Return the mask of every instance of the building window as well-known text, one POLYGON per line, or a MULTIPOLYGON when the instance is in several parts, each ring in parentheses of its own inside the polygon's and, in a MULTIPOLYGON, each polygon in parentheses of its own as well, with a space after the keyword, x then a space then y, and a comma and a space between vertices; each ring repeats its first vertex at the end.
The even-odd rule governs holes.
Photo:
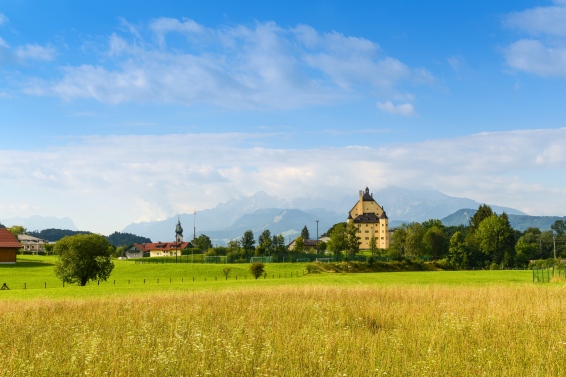
POLYGON ((369 237, 365 237, 365 240, 369 240, 369 237))
POLYGON ((365 233, 369 233, 369 230, 365 230, 365 233))
POLYGON ((381 237, 382 241, 384 238, 385 237, 381 237))

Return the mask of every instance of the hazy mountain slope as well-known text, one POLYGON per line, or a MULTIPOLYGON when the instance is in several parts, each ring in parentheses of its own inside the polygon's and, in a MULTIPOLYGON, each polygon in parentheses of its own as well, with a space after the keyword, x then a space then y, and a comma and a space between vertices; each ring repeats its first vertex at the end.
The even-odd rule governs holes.
MULTIPOLYGON (((349 210, 354 206, 358 199, 358 192, 354 192, 351 196, 344 198, 329 198, 317 199, 299 198, 290 203, 285 200, 275 198, 263 192, 259 192, 249 197, 234 199, 210 209, 197 212, 196 219, 197 235, 203 233, 223 244, 225 240, 241 237, 244 231, 250 229, 255 233, 267 227, 274 234, 284 233, 291 236, 297 234, 306 223, 310 231, 316 228, 315 219, 319 220, 319 233, 321 234, 332 225, 337 222, 345 221, 349 210), (278 223, 272 219, 278 216, 282 216, 278 223), (304 207, 297 208, 298 204, 304 207)), ((481 204, 470 199, 451 197, 437 191, 429 190, 422 191, 401 188, 392 186, 378 191, 373 196, 385 209, 392 225, 404 222, 417 221, 421 222, 432 218, 441 219, 462 208, 476 208, 481 204)), ((174 238, 174 232, 177 216, 165 220, 146 223, 130 224, 122 231, 148 237, 155 241, 166 241, 174 238)), ((181 214, 180 218, 184 231, 184 239, 192 239, 194 222, 195 218, 193 214, 181 214)), ((515 209, 492 206, 496 211, 505 209, 508 214, 523 214, 515 209)))
MULTIPOLYGON (((196 215, 196 219, 194 214, 181 214, 180 219, 184 232, 184 238, 188 240, 193 238, 194 228, 196 223, 197 235, 206 232, 208 236, 209 231, 222 230, 232 225, 237 219, 246 214, 252 213, 258 209, 279 207, 284 209, 290 204, 286 201, 268 195, 264 192, 259 192, 249 197, 232 199, 225 203, 221 203, 214 208, 198 211, 196 215)), ((140 223, 133 223, 125 227, 122 232, 137 234, 150 238, 155 242, 175 239, 175 226, 177 222, 177 215, 166 220, 140 223)))
POLYGON ((316 220, 319 220, 318 229, 320 235, 330 228, 335 222, 346 221, 343 215, 323 210, 303 211, 295 209, 261 209, 249 214, 244 215, 236 221, 233 225, 222 231, 204 231, 213 240, 213 244, 225 245, 231 239, 240 238, 246 230, 252 230, 256 238, 266 229, 270 230, 272 235, 276 235, 280 234, 284 235, 287 243, 298 236, 305 225, 306 225, 309 231, 311 240, 316 238, 317 230, 316 220))
POLYGON ((0 220, 1 223, 8 227, 15 225, 20 225, 29 230, 30 231, 41 231, 41 230, 54 228, 59 229, 77 230, 77 228, 72 220, 67 217, 63 218, 49 217, 45 217, 36 215, 28 218, 16 217, 17 218, 4 219, 0 220))
MULTIPOLYGON (((538 216, 522 215, 508 214, 510 224, 515 229, 523 231, 530 227, 536 227, 543 231, 550 230, 551 225, 557 220, 566 220, 566 217, 550 216, 538 216)), ((445 226, 449 226, 468 225, 470 217, 474 215, 477 210, 475 209, 461 209, 441 220, 445 226)), ((504 211, 496 210, 492 207, 496 213, 501 213, 504 211)))

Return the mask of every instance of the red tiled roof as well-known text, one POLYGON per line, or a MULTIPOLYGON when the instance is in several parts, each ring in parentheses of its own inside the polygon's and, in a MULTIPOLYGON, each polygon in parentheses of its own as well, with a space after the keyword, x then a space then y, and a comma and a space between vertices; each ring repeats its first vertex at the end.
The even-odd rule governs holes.
POLYGON ((166 251, 177 250, 181 250, 190 247, 191 243, 189 242, 178 242, 180 243, 172 242, 158 242, 156 243, 134 244, 138 249, 145 252, 153 250, 162 250, 166 251))
POLYGON ((6 229, 4 228, 0 228, 0 247, 7 248, 19 248, 22 246, 16 237, 10 232, 6 229))

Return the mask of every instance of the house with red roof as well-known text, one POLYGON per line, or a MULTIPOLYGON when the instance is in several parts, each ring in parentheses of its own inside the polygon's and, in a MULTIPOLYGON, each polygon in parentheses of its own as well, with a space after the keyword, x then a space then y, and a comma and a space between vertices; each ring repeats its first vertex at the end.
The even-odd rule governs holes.
POLYGON ((16 256, 18 251, 22 246, 16 237, 11 232, 4 228, 0 228, 0 264, 16 264, 16 256))
POLYGON ((133 259, 145 257, 182 256, 182 250, 193 247, 192 242, 183 242, 183 230, 179 219, 175 230, 176 236, 174 242, 159 242, 139 244, 134 244, 128 247, 123 255, 128 259, 133 259))
POLYGON ((128 259, 133 259, 145 257, 152 257, 177 256, 181 255, 182 250, 193 247, 190 242, 156 242, 154 243, 134 244, 127 248, 125 252, 125 257, 128 259))

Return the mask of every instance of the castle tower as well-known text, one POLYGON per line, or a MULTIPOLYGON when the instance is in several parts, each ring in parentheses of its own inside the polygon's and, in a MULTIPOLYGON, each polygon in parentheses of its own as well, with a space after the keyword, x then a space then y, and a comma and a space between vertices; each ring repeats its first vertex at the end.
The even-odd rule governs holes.
POLYGON ((180 216, 178 219, 178 223, 177 223, 175 232, 176 234, 175 241, 178 243, 183 242, 183 229, 180 222, 180 216))
POLYGON ((359 200, 350 211, 348 217, 348 223, 352 222, 357 226, 358 230, 357 234, 360 239, 360 249, 363 250, 371 249, 371 242, 373 241, 376 248, 387 249, 390 245, 390 237, 388 223, 388 218, 383 208, 375 200, 367 187, 359 192, 359 200))

